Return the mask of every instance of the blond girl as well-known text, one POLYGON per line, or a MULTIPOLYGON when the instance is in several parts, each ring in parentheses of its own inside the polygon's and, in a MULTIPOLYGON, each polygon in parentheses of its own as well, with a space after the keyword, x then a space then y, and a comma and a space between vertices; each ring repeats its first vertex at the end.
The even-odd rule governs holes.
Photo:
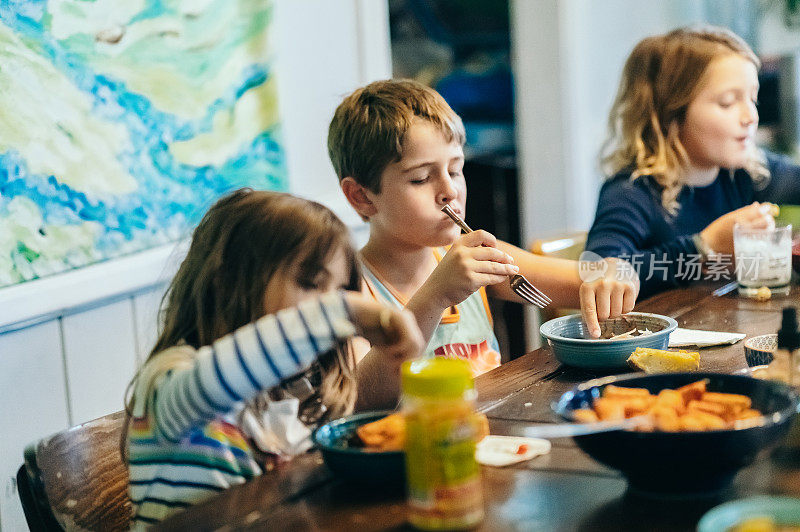
POLYGON ((606 257, 625 257, 639 270, 642 297, 697 279, 702 263, 711 257, 732 263, 734 223, 763 227, 775 223, 765 202, 790 203, 800 202, 800 168, 787 159, 758 149, 754 140, 759 117, 757 109, 759 59, 742 39, 723 27, 682 28, 642 40, 634 49, 625 63, 618 93, 609 117, 609 134, 602 161, 609 178, 601 189, 595 221, 588 236, 587 249, 606 257))

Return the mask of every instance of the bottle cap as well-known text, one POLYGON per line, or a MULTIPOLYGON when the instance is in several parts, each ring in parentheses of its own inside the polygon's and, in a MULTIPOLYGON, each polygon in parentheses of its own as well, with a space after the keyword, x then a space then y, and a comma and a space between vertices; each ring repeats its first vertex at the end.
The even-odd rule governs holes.
POLYGON ((777 335, 777 347, 780 349, 786 349, 792 351, 800 348, 800 330, 798 330, 797 312, 795 307, 791 306, 783 308, 782 323, 777 335))
POLYGON ((474 387, 472 374, 468 364, 463 360, 434 357, 433 358, 404 362, 401 368, 401 386, 403 393, 412 396, 435 398, 457 398, 474 387))

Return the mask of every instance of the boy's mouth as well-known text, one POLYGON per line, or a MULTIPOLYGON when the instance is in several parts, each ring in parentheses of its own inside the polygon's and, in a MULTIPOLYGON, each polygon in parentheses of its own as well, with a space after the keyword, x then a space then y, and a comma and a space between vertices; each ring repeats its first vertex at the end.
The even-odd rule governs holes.
MULTIPOLYGON (((449 204, 448 204, 453 212, 458 216, 463 218, 463 212, 461 208, 456 207, 451 203, 449 204)), ((445 212, 445 217, 449 219, 449 217, 445 212)))

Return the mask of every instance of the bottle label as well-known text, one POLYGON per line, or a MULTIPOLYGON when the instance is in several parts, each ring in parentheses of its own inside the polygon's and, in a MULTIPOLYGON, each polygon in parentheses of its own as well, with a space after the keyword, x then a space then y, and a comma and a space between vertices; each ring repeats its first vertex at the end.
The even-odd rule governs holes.
POLYGON ((477 424, 472 411, 465 407, 452 407, 411 413, 407 416, 407 438, 406 459, 408 478, 410 522, 419 528, 430 530, 440 530, 470 527, 480 522, 483 517, 483 489, 480 468, 475 459, 477 424))
POLYGON ((483 508, 482 485, 480 475, 469 480, 449 486, 436 488, 426 493, 418 493, 423 497, 417 498, 413 492, 409 498, 409 505, 410 511, 409 520, 412 525, 425 530, 447 530, 470 527, 479 523, 483 518, 483 508))

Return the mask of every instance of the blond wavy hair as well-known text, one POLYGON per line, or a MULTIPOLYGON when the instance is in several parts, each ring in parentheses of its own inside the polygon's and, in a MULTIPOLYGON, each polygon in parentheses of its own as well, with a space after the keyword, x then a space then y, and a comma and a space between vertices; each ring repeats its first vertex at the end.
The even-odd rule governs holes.
MULTIPOLYGON (((360 290, 360 268, 345 225, 333 212, 321 204, 283 193, 240 189, 224 197, 212 206, 195 229, 188 253, 171 283, 161 303, 159 335, 147 361, 174 346, 187 345, 195 350, 265 315, 265 293, 272 277, 297 265, 298 285, 313 286, 318 275, 338 249, 344 249, 349 270, 347 290, 360 290)), ((355 360, 350 342, 342 342, 336 348, 319 356, 307 373, 316 392, 301 403, 299 415, 303 422, 305 410, 315 409, 315 402, 324 405, 322 416, 314 420, 314 424, 350 413, 356 399, 355 360)), ((270 400, 281 398, 280 387, 264 391, 245 406, 260 419, 270 400)), ((122 441, 124 457, 128 423, 133 409, 133 390, 139 377, 138 372, 126 391, 126 423, 122 441)))
MULTIPOLYGON (((622 170, 632 170, 631 179, 650 175, 661 188, 661 203, 667 212, 674 215, 678 209, 677 198, 684 185, 690 160, 679 137, 679 131, 689 105, 698 94, 704 74, 713 61, 725 55, 738 54, 760 68, 760 61, 749 46, 737 35, 725 28, 708 26, 677 29, 665 34, 645 38, 636 45, 625 63, 619 88, 609 116, 608 137, 601 152, 602 169, 609 179, 622 170)), ((753 145, 744 168, 758 186, 762 184, 770 177, 762 151, 753 145)))

